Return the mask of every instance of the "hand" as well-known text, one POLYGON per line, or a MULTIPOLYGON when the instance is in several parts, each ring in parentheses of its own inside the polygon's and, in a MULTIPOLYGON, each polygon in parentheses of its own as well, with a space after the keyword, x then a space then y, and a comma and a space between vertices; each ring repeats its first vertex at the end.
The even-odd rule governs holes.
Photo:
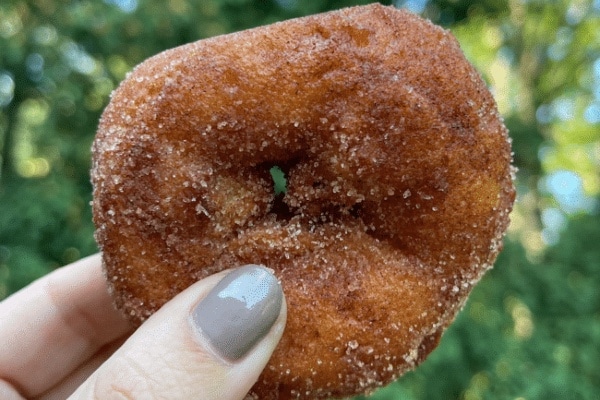
POLYGON ((113 306, 101 269, 101 255, 95 255, 57 270, 33 283, 0 303, 0 399, 40 398, 45 399, 64 399, 71 395, 72 399, 153 398, 186 399, 190 398, 242 400, 260 374, 283 333, 286 316, 285 300, 279 284, 272 274, 262 267, 248 266, 214 275, 194 284, 165 305, 135 331, 113 306))

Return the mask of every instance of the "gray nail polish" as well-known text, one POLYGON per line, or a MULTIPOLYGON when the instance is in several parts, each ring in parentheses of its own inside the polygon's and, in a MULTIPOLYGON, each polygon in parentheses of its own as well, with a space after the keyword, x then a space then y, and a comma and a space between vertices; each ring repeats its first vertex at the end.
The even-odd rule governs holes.
POLYGON ((240 359, 246 354, 267 334, 278 317, 282 306, 283 294, 281 287, 277 279, 270 271, 263 267, 255 265, 247 265, 232 272, 223 278, 196 307, 192 313, 192 318, 195 324, 212 345, 214 350, 224 358, 233 361, 240 359))

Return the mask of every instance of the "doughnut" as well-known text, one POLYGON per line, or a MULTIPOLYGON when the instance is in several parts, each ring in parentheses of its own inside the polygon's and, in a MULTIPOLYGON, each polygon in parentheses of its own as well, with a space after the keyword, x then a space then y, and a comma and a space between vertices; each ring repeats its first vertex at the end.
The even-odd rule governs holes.
POLYGON ((298 399, 335 398, 370 392, 418 365, 437 345, 442 334, 464 304, 472 288, 493 263, 501 247, 515 195, 510 140, 491 94, 450 33, 406 11, 374 4, 295 19, 191 43, 160 53, 137 66, 115 91, 102 116, 92 150, 93 215, 107 281, 117 307, 138 325, 188 285, 216 272, 246 264, 262 264, 272 269, 282 284, 288 306, 287 326, 282 340, 247 398, 261 399, 298 399), (284 172, 284 190, 274 191, 273 168, 284 172))

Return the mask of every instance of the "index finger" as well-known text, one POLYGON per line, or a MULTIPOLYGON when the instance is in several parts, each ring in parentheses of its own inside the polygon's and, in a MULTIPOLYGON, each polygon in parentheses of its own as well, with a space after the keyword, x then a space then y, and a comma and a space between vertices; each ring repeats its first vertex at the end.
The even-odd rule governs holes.
POLYGON ((25 396, 30 397, 41 393, 58 383, 105 345, 122 336, 132 329, 123 316, 113 306, 101 269, 101 256, 98 254, 61 268, 38 280, 0 303, 0 349, 0 379, 9 382, 25 396))

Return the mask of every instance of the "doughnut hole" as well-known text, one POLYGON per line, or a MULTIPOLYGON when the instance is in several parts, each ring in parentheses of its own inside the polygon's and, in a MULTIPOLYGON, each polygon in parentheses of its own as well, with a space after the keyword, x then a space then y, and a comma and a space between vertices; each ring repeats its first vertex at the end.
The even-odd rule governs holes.
POLYGON ((275 196, 284 195, 287 190, 287 181, 284 173, 279 166, 275 165, 269 169, 270 174, 273 180, 273 188, 275 196))

